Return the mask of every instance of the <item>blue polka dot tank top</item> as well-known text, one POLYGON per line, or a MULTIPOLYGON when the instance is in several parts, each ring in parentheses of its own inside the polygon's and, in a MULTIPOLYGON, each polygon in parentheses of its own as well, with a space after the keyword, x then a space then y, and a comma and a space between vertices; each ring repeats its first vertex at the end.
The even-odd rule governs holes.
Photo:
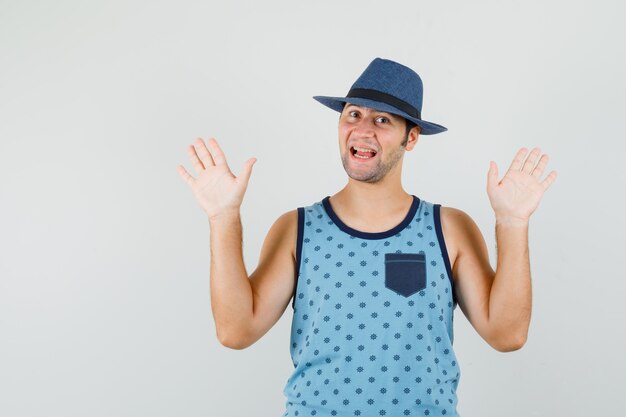
POLYGON ((461 373, 453 348, 453 312, 457 302, 454 296, 451 268, 441 228, 439 204, 432 204, 413 195, 413 202, 403 221, 393 228, 384 232, 361 232, 343 223, 334 212, 328 196, 310 206, 298 207, 298 226, 296 250, 296 286, 292 303, 293 315, 290 340, 290 352, 294 368, 282 392, 286 397, 284 417, 413 416, 458 416, 456 392, 461 373))

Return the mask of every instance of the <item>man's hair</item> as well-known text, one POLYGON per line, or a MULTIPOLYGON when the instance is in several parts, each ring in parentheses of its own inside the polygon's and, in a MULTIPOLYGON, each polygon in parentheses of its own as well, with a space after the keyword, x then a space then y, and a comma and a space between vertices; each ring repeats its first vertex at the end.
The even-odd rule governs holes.
MULTIPOLYGON (((416 124, 411 121, 407 119, 405 119, 406 125, 405 133, 405 137, 402 143, 401 142, 401 146, 406 146, 406 145, 408 141, 408 137, 410 130, 418 125, 416 124)), ((418 126, 418 130, 420 129, 418 126)))
POLYGON ((408 135, 410 131, 413 127, 417 126, 416 124, 411 121, 407 119, 405 119, 406 123, 406 126, 405 135, 408 135))

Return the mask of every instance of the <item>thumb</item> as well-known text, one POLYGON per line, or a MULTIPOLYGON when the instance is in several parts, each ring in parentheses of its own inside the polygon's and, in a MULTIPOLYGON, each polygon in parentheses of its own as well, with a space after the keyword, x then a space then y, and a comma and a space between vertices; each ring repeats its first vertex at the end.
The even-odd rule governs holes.
POLYGON ((494 161, 490 161, 490 167, 488 172, 487 181, 487 188, 490 189, 496 186, 498 182, 498 169, 497 165, 494 161))
POLYGON ((243 167, 239 177, 240 178, 244 181, 245 186, 247 187, 252 170, 252 166, 256 163, 257 159, 255 158, 251 158, 246 161, 246 162, 243 167))

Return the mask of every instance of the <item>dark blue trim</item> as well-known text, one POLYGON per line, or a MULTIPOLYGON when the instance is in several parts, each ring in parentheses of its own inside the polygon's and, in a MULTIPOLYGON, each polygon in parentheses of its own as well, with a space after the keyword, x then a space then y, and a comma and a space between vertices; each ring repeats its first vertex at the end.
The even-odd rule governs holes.
POLYGON ((453 280, 452 271, 451 267, 448 253, 443 234, 442 229, 440 214, 440 204, 434 204, 434 218, 436 233, 437 236, 447 272, 450 281, 453 299, 453 302, 456 306, 457 302, 453 280))
POLYGON ((364 232, 351 228, 341 221, 334 211, 329 201, 330 196, 326 196, 322 201, 325 210, 333 222, 344 232, 356 237, 364 239, 384 239, 393 236, 403 230, 411 221, 414 217, 420 203, 420 199, 414 195, 412 195, 413 201, 404 219, 397 225, 391 229, 381 232, 364 232))
POLYGON ((300 268, 301 260, 302 247, 303 243, 304 227, 304 219, 305 215, 303 207, 297 207, 298 219, 297 234, 296 255, 296 264, 295 273, 294 288, 292 304, 292 310, 295 306, 295 302, 297 293, 297 287, 300 268))

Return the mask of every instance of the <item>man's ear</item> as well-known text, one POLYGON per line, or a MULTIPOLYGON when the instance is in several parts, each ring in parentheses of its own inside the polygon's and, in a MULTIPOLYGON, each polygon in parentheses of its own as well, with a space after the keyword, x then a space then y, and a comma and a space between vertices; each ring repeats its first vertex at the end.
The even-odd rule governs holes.
POLYGON ((412 150, 415 145, 416 145, 419 138, 420 131, 420 127, 418 126, 414 126, 409 132, 409 133, 405 150, 406 149, 408 151, 412 150))

